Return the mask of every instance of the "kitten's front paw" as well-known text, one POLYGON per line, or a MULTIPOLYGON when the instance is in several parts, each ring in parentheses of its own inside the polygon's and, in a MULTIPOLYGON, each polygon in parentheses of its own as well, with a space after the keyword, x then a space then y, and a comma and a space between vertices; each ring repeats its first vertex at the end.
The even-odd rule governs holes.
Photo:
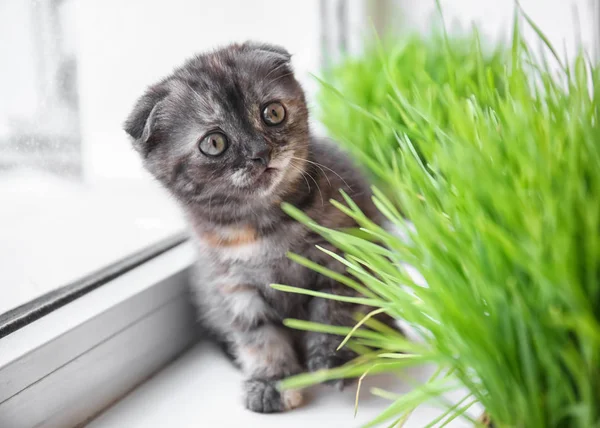
MULTIPOLYGON (((342 349, 332 354, 317 354, 308 359, 307 364, 308 370, 312 372, 320 370, 325 370, 335 368, 343 365, 355 358, 357 355, 351 351, 342 349)), ((343 379, 336 379, 327 381, 324 383, 332 386, 341 391, 347 386, 353 384, 356 378, 345 378, 343 379)))
POLYGON ((260 413, 274 413, 292 409, 302 405, 302 394, 300 391, 288 390, 281 392, 276 388, 276 381, 263 380, 259 379, 251 379, 244 382, 245 396, 245 405, 249 410, 260 413))

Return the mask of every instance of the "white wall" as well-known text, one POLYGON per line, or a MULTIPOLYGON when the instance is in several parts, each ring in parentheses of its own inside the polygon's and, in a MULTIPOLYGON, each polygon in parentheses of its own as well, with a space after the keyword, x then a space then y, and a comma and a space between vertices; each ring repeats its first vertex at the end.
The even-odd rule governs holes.
POLYGON ((285 46, 293 55, 293 65, 305 86, 314 86, 308 73, 317 71, 319 58, 319 21, 317 0, 277 2, 270 0, 237 1, 149 0, 117 0, 89 1, 71 0, 70 8, 76 23, 80 99, 85 169, 88 179, 94 180, 106 178, 142 176, 137 157, 132 150, 121 125, 135 102, 147 86, 166 74, 190 55, 227 43, 252 39, 274 42, 285 46))
MULTIPOLYGON (((524 10, 546 34, 555 47, 562 53, 565 45, 568 56, 572 56, 577 51, 577 40, 580 35, 584 46, 591 54, 594 46, 594 38, 592 5, 599 0, 520 0, 520 4, 524 10)), ((449 29, 456 28, 469 29, 474 22, 484 35, 492 40, 507 39, 512 29, 512 23, 515 0, 440 0, 446 24, 449 29)), ((435 17, 435 0, 398 0, 406 23, 411 29, 428 30, 431 26, 431 16, 435 17)), ((531 30, 527 30, 526 36, 528 40, 537 40, 531 30)))

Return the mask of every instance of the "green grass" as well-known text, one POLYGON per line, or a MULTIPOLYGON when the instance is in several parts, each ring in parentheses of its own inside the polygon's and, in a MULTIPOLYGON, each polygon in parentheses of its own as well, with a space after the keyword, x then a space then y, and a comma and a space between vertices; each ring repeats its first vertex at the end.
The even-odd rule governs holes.
MULTIPOLYGON (((499 85, 507 56, 506 50, 500 49, 491 50, 478 58, 471 53, 478 48, 478 38, 466 36, 452 38, 446 42, 442 35, 438 34, 427 39, 417 35, 410 36, 398 43, 387 43, 385 48, 374 46, 358 59, 349 58, 342 64, 325 72, 325 80, 334 87, 319 92, 318 99, 321 113, 319 119, 327 128, 331 136, 348 150, 372 173, 372 177, 379 187, 387 189, 389 168, 393 167, 393 159, 388 155, 398 147, 396 133, 400 126, 405 126, 411 122, 402 109, 397 108, 398 99, 392 95, 399 90, 411 102, 421 98, 428 104, 426 112, 440 124, 447 125, 451 119, 451 112, 431 102, 441 96, 440 91, 450 84, 456 96, 465 97, 477 92, 477 75, 480 71, 478 61, 482 61, 487 73, 485 78, 493 81, 501 96, 503 88, 499 85), (380 120, 365 120, 365 112, 375 116, 380 120), (447 42, 453 55, 448 55, 444 46, 447 42), (460 65, 460 74, 454 71, 460 65), (395 126, 387 126, 390 121, 395 126), (342 98, 338 91, 344 92, 342 98)), ((430 138, 424 140, 414 134, 414 144, 420 155, 429 149, 430 138)), ((481 103, 490 102, 482 98, 481 103)))
MULTIPOLYGON (((373 200, 386 218, 409 237, 404 240, 369 221, 349 199, 338 207, 361 224, 363 234, 325 229, 294 208, 285 205, 286 212, 316 230, 343 251, 348 274, 345 284, 363 292, 360 302, 405 320, 424 338, 424 343, 412 343, 370 318, 361 329, 313 325, 299 320, 287 320, 287 326, 352 336, 346 344, 362 354, 351 364, 324 373, 304 374, 284 381, 283 387, 300 387, 332 378, 382 372, 402 374, 405 367, 436 363, 441 370, 428 382, 401 396, 376 389, 371 392, 390 398, 390 407, 367 426, 402 422, 417 405, 433 401, 447 410, 429 426, 441 426, 465 412, 476 401, 483 405, 497 427, 600 427, 600 134, 599 129, 600 69, 581 54, 557 73, 552 71, 553 48, 547 44, 545 57, 534 56, 522 39, 515 23, 512 45, 490 57, 482 53, 476 33, 471 38, 431 43, 415 37, 397 47, 384 47, 357 60, 349 60, 330 75, 321 97, 327 128, 378 178, 373 200), (465 387, 470 392, 457 404, 444 401, 443 393, 465 387), (427 281, 428 288, 414 282, 404 264, 415 266, 427 281)), ((331 273, 296 256, 296 260, 325 274, 331 273)))

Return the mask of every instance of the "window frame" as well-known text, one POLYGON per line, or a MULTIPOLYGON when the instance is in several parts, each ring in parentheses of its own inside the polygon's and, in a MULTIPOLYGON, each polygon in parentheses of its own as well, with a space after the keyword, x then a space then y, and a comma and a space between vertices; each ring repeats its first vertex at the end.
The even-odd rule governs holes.
POLYGON ((87 420, 127 393, 192 345, 197 335, 195 317, 188 295, 188 276, 194 260, 193 244, 184 240, 99 284, 88 292, 4 337, 0 342, 0 426, 12 427, 51 426, 74 426, 87 420))

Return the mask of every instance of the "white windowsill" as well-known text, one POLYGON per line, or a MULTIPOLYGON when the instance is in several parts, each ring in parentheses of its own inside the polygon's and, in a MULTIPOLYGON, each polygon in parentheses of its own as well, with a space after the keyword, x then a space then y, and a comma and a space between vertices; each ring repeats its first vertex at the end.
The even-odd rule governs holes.
MULTIPOLYGON (((188 268, 195 255, 189 241, 161 254, 104 285, 0 340, 0 427, 27 428, 34 426, 47 428, 77 426, 97 415, 88 425, 93 428, 214 427, 240 425, 247 427, 358 427, 371 420, 389 405, 389 401, 370 395, 369 388, 376 387, 398 394, 410 392, 410 383, 390 375, 371 376, 363 383, 357 418, 353 417, 356 385, 341 393, 326 386, 317 386, 307 391, 305 406, 287 413, 271 415, 254 414, 244 409, 241 394, 242 374, 210 343, 202 343, 189 348, 196 335, 195 317, 187 296, 188 268)), ((405 427, 422 428, 443 411, 432 406, 422 406, 415 410, 405 427)), ((433 367, 420 367, 400 373, 405 378, 424 383, 433 371, 433 367)), ((465 394, 465 390, 446 395, 448 402, 457 403, 465 394)), ((446 426, 455 427, 472 426, 468 422, 456 420, 446 426)), ((481 408, 473 406, 469 415, 476 418, 481 412, 481 408)))
MULTIPOLYGON (((403 382, 389 375, 374 376, 363 383, 357 417, 353 417, 356 386, 350 387, 341 393, 334 389, 324 386, 313 387, 305 393, 305 406, 286 413, 262 415, 250 412, 243 407, 241 393, 242 374, 212 344, 200 343, 87 425, 90 428, 122 428, 175 427, 180 428, 195 427, 226 427, 233 426, 271 428, 295 427, 358 427, 369 421, 385 409, 389 402, 369 393, 369 389, 374 386, 398 393, 407 392, 410 388, 403 382)), ((421 428, 442 412, 434 407, 421 407, 414 412, 405 427, 421 428)), ((431 373, 430 369, 411 370, 410 375, 425 380, 431 373)), ((446 426, 453 427, 471 427, 469 422, 456 420, 446 426)), ((459 393, 447 398, 461 398, 459 393)))

